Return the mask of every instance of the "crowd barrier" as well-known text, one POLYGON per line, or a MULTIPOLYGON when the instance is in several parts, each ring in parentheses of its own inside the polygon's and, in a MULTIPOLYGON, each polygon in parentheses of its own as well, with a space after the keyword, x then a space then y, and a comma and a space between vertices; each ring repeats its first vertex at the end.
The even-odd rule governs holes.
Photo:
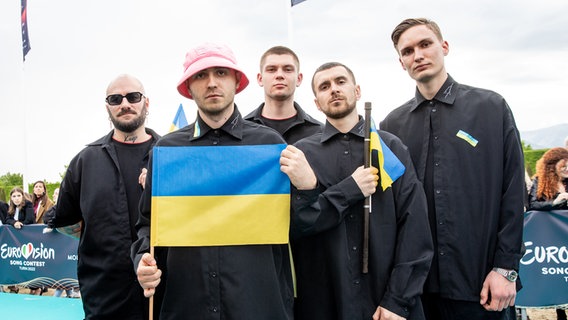
MULTIPOLYGON (((530 211, 525 213, 523 238, 526 249, 526 253, 521 260, 519 273, 523 284, 523 289, 518 293, 516 304, 521 307, 547 307, 568 304, 568 211, 530 211)), ((53 288, 71 288, 78 286, 76 271, 78 240, 56 231, 44 233, 45 225, 27 225, 18 230, 10 226, 2 225, 0 229, 0 284, 9 285, 15 284, 23 286, 45 286, 53 288)))
POLYGON ((545 307, 562 305, 568 303, 568 211, 563 210, 555 211, 529 211, 525 213, 523 239, 526 249, 525 254, 521 260, 519 274, 524 288, 517 294, 516 305, 523 307, 545 307))
POLYGON ((20 229, 16 229, 11 226, 5 225, 0 226, 0 284, 7 285, 17 285, 25 287, 42 287, 67 289, 78 287, 77 274, 77 252, 78 240, 55 230, 48 232, 44 232, 46 226, 38 224, 24 226, 20 229))

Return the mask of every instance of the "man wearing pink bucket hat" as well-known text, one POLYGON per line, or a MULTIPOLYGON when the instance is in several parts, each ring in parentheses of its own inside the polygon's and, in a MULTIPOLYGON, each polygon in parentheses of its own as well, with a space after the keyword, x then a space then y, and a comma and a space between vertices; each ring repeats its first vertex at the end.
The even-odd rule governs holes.
MULTIPOLYGON (((149 253, 150 216, 152 192, 152 175, 150 169, 140 204, 140 218, 137 225, 139 240, 132 246, 132 257, 140 285, 144 288, 145 297, 152 296, 160 283, 165 290, 159 319, 293 319, 293 288, 288 248, 286 244, 275 244, 185 247, 164 247, 168 261, 156 261, 149 253)), ((165 136, 158 142, 156 146, 222 146, 284 144, 283 140, 277 132, 269 128, 243 119, 234 102, 234 96, 245 88, 250 81, 238 66, 234 54, 227 46, 207 43, 191 49, 186 55, 183 75, 178 83, 177 89, 181 95, 195 101, 198 108, 197 118, 195 122, 165 136)), ((152 168, 153 157, 148 167, 152 168)))

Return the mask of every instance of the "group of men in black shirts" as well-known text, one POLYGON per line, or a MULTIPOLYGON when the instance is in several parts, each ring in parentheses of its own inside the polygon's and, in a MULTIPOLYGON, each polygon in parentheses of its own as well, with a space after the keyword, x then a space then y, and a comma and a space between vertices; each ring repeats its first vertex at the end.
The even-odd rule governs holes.
POLYGON ((376 158, 368 168, 363 167, 365 127, 356 107, 362 91, 351 69, 340 62, 325 63, 316 70, 311 81, 316 107, 326 115, 325 125, 312 118, 294 100, 295 89, 303 81, 298 57, 292 50, 280 46, 269 49, 261 58, 257 83, 265 89, 265 102, 243 118, 233 99, 250 81, 238 65, 232 50, 223 45, 203 44, 188 51, 177 92, 198 104, 197 121, 163 137, 143 126, 150 102, 139 79, 126 75, 118 76, 107 88, 106 109, 115 127, 108 135, 89 145, 71 161, 63 182, 52 228, 83 221, 79 250, 78 272, 86 319, 141 319, 149 316, 146 297, 155 296, 154 318, 168 319, 508 319, 514 315, 514 303, 519 284, 516 274, 522 253, 522 226, 524 165, 519 135, 511 112, 504 99, 494 92, 459 84, 445 71, 444 60, 450 49, 435 22, 423 18, 403 20, 391 36, 401 64, 417 85, 415 97, 389 114, 378 130, 382 146, 391 150, 404 167, 404 173, 387 188, 379 187, 385 177, 376 158), (152 189, 152 157, 150 151, 153 146, 225 146, 271 144, 289 144, 280 155, 280 167, 291 180, 291 211, 290 244, 160 248, 151 256, 149 238, 152 189), (362 272, 363 208, 366 197, 371 197, 368 272, 362 272))

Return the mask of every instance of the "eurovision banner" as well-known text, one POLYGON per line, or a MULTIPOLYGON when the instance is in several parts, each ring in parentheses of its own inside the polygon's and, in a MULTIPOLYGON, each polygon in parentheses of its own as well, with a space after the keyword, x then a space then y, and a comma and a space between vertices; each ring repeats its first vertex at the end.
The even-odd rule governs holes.
POLYGON ((290 217, 290 182, 287 176, 281 172, 279 160, 281 151, 285 148, 285 144, 270 145, 218 146, 159 147, 153 148, 151 246, 204 246, 266 244, 288 244, 290 217))
POLYGON ((518 293, 515 304, 520 307, 542 307, 568 304, 568 211, 564 210, 557 211, 529 211, 525 213, 523 238, 526 249, 525 254, 521 260, 519 273, 523 288, 518 293))
POLYGON ((0 226, 0 284, 7 285, 21 285, 27 287, 33 287, 44 286, 52 288, 62 288, 69 289, 78 286, 77 275, 77 254, 78 240, 54 230, 50 232, 43 233, 46 226, 41 224, 35 225, 25 225, 20 229, 16 229, 11 226, 5 225, 0 226))

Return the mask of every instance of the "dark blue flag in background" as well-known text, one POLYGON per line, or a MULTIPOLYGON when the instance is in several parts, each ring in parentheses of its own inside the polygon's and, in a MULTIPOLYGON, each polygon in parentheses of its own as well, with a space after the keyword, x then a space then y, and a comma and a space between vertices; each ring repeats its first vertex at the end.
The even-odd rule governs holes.
POLYGON ((21 18, 22 36, 23 58, 24 62, 27 54, 30 50, 31 48, 28 35, 27 20, 27 0, 21 0, 21 18))

